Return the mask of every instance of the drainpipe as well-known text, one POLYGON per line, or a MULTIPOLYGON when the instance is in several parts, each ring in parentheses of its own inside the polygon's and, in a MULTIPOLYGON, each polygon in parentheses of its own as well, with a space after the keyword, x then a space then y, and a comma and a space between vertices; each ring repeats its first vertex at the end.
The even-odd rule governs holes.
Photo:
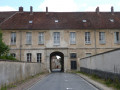
POLYGON ((96 39, 96 30, 94 30, 94 36, 95 40, 94 38, 95 42, 95 54, 97 54, 97 50, 96 39))
POLYGON ((21 55, 22 43, 22 31, 20 31, 20 62, 21 60, 21 55))

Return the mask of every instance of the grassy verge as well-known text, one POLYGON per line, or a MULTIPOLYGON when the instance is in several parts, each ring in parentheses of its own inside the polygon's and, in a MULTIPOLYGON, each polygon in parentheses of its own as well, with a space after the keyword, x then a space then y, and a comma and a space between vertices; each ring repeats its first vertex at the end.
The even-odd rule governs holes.
POLYGON ((117 78, 113 81, 114 80, 108 79, 106 80, 101 78, 96 75, 93 75, 82 72, 78 71, 79 72, 71 72, 74 73, 79 73, 84 75, 96 81, 105 85, 109 87, 115 88, 115 90, 120 90, 120 83, 118 79, 117 78))
POLYGON ((24 83, 30 80, 31 79, 36 78, 41 75, 46 74, 43 72, 40 73, 33 76, 31 76, 23 80, 17 81, 16 83, 7 85, 6 84, 1 86, 1 89, 0 90, 5 90, 13 88, 18 86, 19 85, 24 83))

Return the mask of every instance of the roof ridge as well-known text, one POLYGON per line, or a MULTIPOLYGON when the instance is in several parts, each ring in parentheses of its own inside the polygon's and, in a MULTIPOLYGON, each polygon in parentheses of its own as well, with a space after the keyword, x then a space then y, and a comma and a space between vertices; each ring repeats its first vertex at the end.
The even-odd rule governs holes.
POLYGON ((6 21, 13 17, 16 13, 17 13, 19 12, 15 12, 14 14, 7 18, 2 22, 0 24, 1 25, 6 21))

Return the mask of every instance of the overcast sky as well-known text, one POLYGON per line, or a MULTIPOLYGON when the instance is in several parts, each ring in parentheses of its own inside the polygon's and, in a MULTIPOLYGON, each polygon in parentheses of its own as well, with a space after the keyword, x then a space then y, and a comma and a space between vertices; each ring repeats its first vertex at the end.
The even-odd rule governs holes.
POLYGON ((31 5, 32 7, 33 5, 33 10, 36 11, 45 11, 45 7, 47 6, 49 11, 62 12, 74 12, 72 11, 76 12, 89 11, 95 11, 96 7, 98 6, 100 7, 100 11, 110 11, 111 6, 114 6, 114 10, 116 11, 120 11, 120 0, 0 0, 0 11, 18 11, 18 7, 23 6, 25 11, 29 11, 31 5))

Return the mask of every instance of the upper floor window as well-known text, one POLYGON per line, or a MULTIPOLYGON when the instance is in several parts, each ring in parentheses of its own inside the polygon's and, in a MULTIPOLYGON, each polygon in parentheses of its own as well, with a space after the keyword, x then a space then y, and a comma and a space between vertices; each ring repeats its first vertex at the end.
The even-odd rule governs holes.
POLYGON ((76 42, 76 33, 74 32, 70 32, 70 44, 75 44, 76 42))
POLYGON ((41 64, 41 58, 42 54, 41 53, 37 53, 37 62, 40 62, 41 64))
POLYGON ((44 34, 45 33, 41 32, 39 34, 39 39, 38 43, 40 44, 44 44, 44 34))
POLYGON ((60 45, 60 32, 54 32, 54 45, 60 45))
POLYGON ((27 53, 27 62, 31 62, 32 60, 32 54, 31 53, 27 53))
POLYGON ((27 32, 26 35, 26 44, 32 44, 32 33, 31 32, 27 32))
POLYGON ((72 59, 77 58, 77 57, 76 53, 70 53, 70 58, 72 59))
POLYGON ((90 32, 85 32, 85 44, 90 44, 91 43, 90 38, 90 32))
POLYGON ((11 53, 11 57, 12 55, 15 59, 16 58, 16 54, 15 53, 11 53))
POLYGON ((105 32, 99 32, 99 40, 100 44, 105 44, 105 32))
POLYGON ((114 42, 116 43, 120 43, 120 41, 119 32, 114 32, 114 42))
POLYGON ((11 34, 11 44, 14 45, 16 44, 16 34, 17 33, 13 32, 11 34))

